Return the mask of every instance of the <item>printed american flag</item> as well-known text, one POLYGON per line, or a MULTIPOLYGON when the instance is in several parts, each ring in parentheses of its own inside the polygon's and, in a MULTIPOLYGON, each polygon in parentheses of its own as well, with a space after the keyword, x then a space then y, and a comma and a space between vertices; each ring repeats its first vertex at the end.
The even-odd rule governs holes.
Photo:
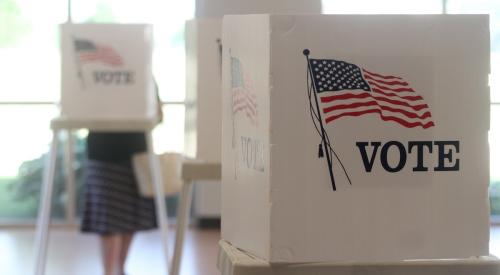
POLYGON ((75 49, 78 58, 81 63, 85 63, 98 62, 111 66, 116 67, 123 65, 123 60, 121 56, 110 46, 100 45, 93 42, 89 40, 83 39, 75 39, 74 42, 75 49))
POLYGON ((257 104, 257 97, 254 91, 253 86, 248 76, 245 74, 243 66, 240 60, 235 57, 231 57, 231 85, 233 104, 233 114, 242 113, 246 115, 250 120, 253 124, 257 124, 257 117, 258 113, 257 104))
POLYGON ((343 117, 354 116, 360 116, 368 114, 378 114, 381 120, 395 122, 407 128, 420 127, 425 129, 434 126, 430 110, 424 99, 413 90, 405 80, 398 76, 384 75, 372 72, 353 64, 342 61, 327 59, 310 59, 311 72, 316 91, 319 95, 326 124, 343 117))

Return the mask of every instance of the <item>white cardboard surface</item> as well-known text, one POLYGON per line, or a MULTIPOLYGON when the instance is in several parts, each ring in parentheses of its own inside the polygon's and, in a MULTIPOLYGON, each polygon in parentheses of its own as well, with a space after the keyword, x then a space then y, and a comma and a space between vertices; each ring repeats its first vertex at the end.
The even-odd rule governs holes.
MULTIPOLYGON (((271 262, 300 262, 333 261, 375 262, 414 259, 465 258, 488 255, 489 223, 488 187, 489 173, 487 133, 489 126, 489 91, 487 84, 489 69, 489 36, 487 16, 475 15, 346 15, 312 16, 255 15, 251 16, 228 16, 224 18, 223 103, 223 141, 222 238, 236 246, 271 262), (322 141, 312 124, 307 93, 307 62, 302 52, 305 48, 310 50, 310 58, 341 60, 380 74, 398 76, 405 80, 428 106, 434 126, 426 129, 420 127, 406 128, 392 121, 383 121, 378 114, 342 117, 331 123, 323 122, 335 150, 352 180, 350 185, 337 160, 332 161, 337 190, 333 191, 325 158, 318 158, 318 144, 322 141), (459 148, 446 146, 442 153, 451 153, 450 159, 444 159, 445 166, 453 166, 459 158, 458 171, 436 171, 440 149, 433 142, 431 154, 424 148, 423 162, 429 171, 412 171, 417 165, 417 151, 407 154, 406 164, 401 170, 390 172, 382 167, 380 147, 370 173, 366 171, 357 142, 381 142, 381 147, 391 141, 400 143, 408 152, 408 141, 459 141, 459 148), (253 117, 233 110, 234 86, 230 64, 238 58, 246 79, 245 86, 256 99, 256 113, 253 117)), ((394 145, 387 150, 387 164, 396 167, 400 158, 397 149, 394 145)), ((374 151, 367 147, 368 157, 374 151)))
MULTIPOLYGON (((263 258, 269 258, 271 215, 271 187, 269 173, 262 173, 249 169, 242 170, 239 168, 241 137, 256 136, 263 140, 264 144, 269 144, 269 131, 271 123, 269 116, 269 100, 263 100, 258 102, 261 106, 259 116, 259 124, 261 131, 256 131, 252 123, 245 113, 240 112, 233 117, 233 100, 231 88, 231 55, 237 56, 241 60, 245 60, 244 68, 241 68, 242 73, 246 75, 246 85, 254 94, 259 93, 260 98, 265 98, 269 95, 270 79, 270 41, 269 30, 270 17, 265 15, 257 15, 245 17, 225 17, 223 24, 223 63, 222 134, 222 206, 221 210, 222 224, 222 237, 227 240, 234 241, 237 246, 251 251, 263 258)), ((265 162, 265 171, 270 171, 269 154, 267 152, 265 162)))
POLYGON ((61 29, 61 47, 62 51, 61 62, 61 92, 61 108, 62 116, 69 119, 108 120, 132 120, 154 118, 156 114, 156 100, 154 92, 154 84, 152 76, 152 29, 151 25, 129 24, 62 24, 61 29))
POLYGON ((221 106, 222 95, 221 86, 221 44, 222 18, 213 18, 211 19, 201 19, 191 20, 186 22, 186 99, 186 121, 185 126, 186 132, 185 147, 185 151, 188 156, 209 161, 220 162, 221 156, 221 136, 222 128, 221 115, 222 117, 221 106))
POLYGON ((230 14, 257 14, 262 13, 285 14, 295 14, 299 13, 316 14, 320 14, 322 5, 321 0, 254 0, 250 1, 244 0, 196 0, 196 18, 202 18, 221 17, 230 14))

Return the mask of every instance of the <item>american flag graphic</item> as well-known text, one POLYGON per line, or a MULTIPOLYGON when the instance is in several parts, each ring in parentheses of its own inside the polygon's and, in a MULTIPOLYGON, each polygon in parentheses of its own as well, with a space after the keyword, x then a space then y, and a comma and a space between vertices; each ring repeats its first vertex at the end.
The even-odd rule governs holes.
POLYGON ((86 39, 74 39, 74 45, 78 60, 82 63, 86 63, 99 62, 109 66, 116 67, 123 65, 123 59, 112 47, 104 45, 100 45, 86 39))
POLYGON ((434 125, 429 107, 421 96, 416 93, 403 78, 397 76, 377 74, 353 64, 342 61, 327 59, 309 59, 311 75, 315 89, 320 99, 325 122, 329 123, 344 117, 372 114, 378 114, 381 120, 395 122, 407 128, 420 127, 426 129, 434 125))
POLYGON ((245 74, 243 66, 240 60, 235 57, 231 57, 231 85, 233 104, 233 114, 242 113, 247 117, 248 117, 253 124, 257 124, 257 117, 258 113, 257 104, 257 97, 254 91, 253 86, 248 76, 245 74))

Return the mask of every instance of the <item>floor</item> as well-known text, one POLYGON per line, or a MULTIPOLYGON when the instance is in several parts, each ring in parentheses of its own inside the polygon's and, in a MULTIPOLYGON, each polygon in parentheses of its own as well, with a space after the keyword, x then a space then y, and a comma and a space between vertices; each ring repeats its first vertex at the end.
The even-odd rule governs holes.
MULTIPOLYGON (((51 229, 46 275, 99 275, 103 274, 100 264, 99 241, 94 235, 83 235, 72 229, 51 229)), ((220 235, 218 230, 208 230, 190 229, 186 235, 186 241, 181 270, 181 275, 219 275, 216 265, 217 257, 217 245, 220 235)), ((34 238, 33 229, 12 229, 0 230, 0 275, 20 275, 33 274, 33 254, 34 238)), ((161 237, 158 231, 137 234, 133 242, 126 267, 127 275, 140 275, 145 274, 149 275, 166 274, 160 242, 161 237)), ((169 232, 169 244, 173 249, 173 230, 169 232)))
MULTIPOLYGON (((52 229, 51 235, 46 273, 48 275, 99 275, 103 274, 100 264, 99 243, 95 236, 79 234, 76 230, 62 229, 52 229)), ((216 265, 217 257, 217 243, 220 237, 219 230, 210 230, 190 229, 186 236, 186 241, 181 270, 181 275, 219 275, 216 265)), ((17 275, 33 274, 33 229, 9 229, 0 231, 0 274, 17 275)), ((126 267, 127 275, 140 275, 145 274, 149 275, 166 274, 163 262, 163 253, 160 246, 160 234, 156 231, 138 234, 133 242, 126 267)), ((500 256, 500 226, 495 226, 490 229, 490 251, 492 255, 500 256)), ((170 234, 169 239, 171 247, 173 244, 173 235, 170 234)))

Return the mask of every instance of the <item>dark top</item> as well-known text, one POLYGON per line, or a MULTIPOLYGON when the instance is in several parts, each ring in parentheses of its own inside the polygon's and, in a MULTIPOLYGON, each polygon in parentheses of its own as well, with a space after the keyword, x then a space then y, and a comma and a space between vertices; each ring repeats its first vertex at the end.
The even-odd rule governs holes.
POLYGON ((117 162, 129 160, 134 153, 145 152, 146 150, 146 143, 145 134, 142 132, 90 132, 87 139, 87 150, 88 158, 92 160, 106 161, 117 162))

